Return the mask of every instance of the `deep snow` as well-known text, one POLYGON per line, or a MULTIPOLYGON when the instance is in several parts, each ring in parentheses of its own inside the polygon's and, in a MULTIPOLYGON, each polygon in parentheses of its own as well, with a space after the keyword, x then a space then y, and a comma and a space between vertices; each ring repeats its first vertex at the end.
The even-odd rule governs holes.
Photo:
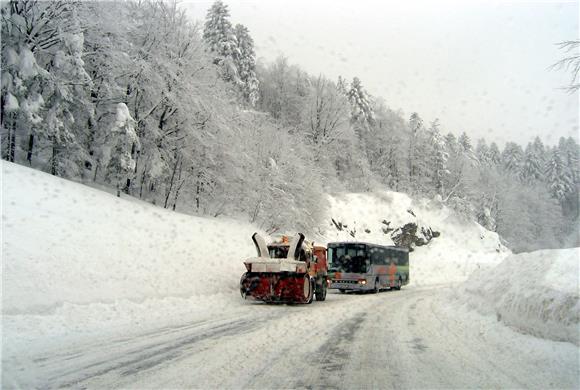
MULTIPOLYGON (((236 220, 194 217, 165 210, 128 197, 118 198, 111 194, 2 161, 3 362, 5 371, 27 366, 40 353, 92 339, 107 339, 108 335, 135 334, 197 318, 207 318, 244 311, 249 303, 240 298, 238 290, 239 277, 245 271, 242 260, 255 254, 250 235, 257 230, 253 225, 236 220)), ((383 218, 396 227, 412 221, 441 232, 441 236, 411 254, 411 282, 414 287, 463 283, 448 302, 450 308, 462 306, 487 316, 500 315, 504 323, 540 337, 577 342, 578 326, 578 251, 547 251, 508 257, 511 253, 499 243, 497 235, 461 218, 434 200, 414 201, 402 193, 382 192, 369 194, 343 194, 330 197, 331 207, 325 225, 320 227, 318 241, 354 240, 346 231, 337 231, 329 218, 339 220, 351 230, 356 227, 356 240, 392 244, 390 237, 381 231, 383 218)))
POLYGON ((579 282, 580 254, 578 248, 561 250, 547 250, 511 255, 495 268, 476 271, 454 294, 458 301, 470 308, 474 308, 482 314, 494 316, 498 320, 523 332, 557 341, 567 341, 579 345, 580 329, 580 291, 579 282))

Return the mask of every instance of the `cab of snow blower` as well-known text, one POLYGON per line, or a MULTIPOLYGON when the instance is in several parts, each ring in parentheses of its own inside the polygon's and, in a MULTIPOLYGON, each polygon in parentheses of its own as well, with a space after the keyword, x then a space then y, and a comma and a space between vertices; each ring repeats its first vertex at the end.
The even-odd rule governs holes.
POLYGON ((311 303, 315 297, 317 301, 325 301, 327 289, 327 269, 326 248, 305 240, 305 236, 301 232, 293 237, 284 236, 267 245, 265 241, 258 233, 254 233, 252 239, 257 251, 257 257, 247 259, 244 263, 247 272, 241 276, 240 291, 243 298, 269 302, 292 303, 311 303))

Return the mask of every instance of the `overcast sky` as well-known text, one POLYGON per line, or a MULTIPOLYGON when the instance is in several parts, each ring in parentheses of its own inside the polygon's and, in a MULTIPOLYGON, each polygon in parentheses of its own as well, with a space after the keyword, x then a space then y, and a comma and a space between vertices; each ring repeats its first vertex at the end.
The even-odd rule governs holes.
MULTIPOLYGON (((312 75, 323 74, 334 80, 340 75, 350 80, 356 75, 370 94, 383 98, 390 108, 403 111, 405 118, 416 110, 427 124, 436 118, 440 119, 443 131, 458 134, 464 131, 475 140, 481 136, 502 146, 507 140, 525 144, 538 134, 546 144, 556 144, 560 136, 574 136, 578 141, 579 125, 579 106, 578 93, 571 95, 558 88, 570 83, 570 74, 563 71, 552 71, 547 68, 563 56, 554 43, 579 38, 579 1, 422 1, 350 0, 224 0, 230 10, 232 24, 240 23, 248 27, 255 42, 258 60, 269 63, 281 54, 312 75)), ((194 19, 202 21, 213 1, 186 0, 182 3, 194 19)))

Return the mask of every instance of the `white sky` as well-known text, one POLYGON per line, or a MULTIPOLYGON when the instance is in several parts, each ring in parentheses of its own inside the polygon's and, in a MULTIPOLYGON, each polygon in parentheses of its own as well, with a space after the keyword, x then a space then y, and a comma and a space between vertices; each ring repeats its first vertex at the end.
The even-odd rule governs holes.
MULTIPOLYGON (((259 60, 270 63, 280 54, 312 75, 322 74, 334 80, 341 75, 349 80, 357 75, 370 94, 384 99, 390 108, 402 110, 406 118, 414 111, 418 112, 427 124, 436 118, 440 119, 443 131, 459 134, 464 131, 475 140, 481 137, 498 143, 500 147, 508 140, 524 144, 539 135, 546 144, 557 144, 560 136, 574 136, 578 141, 579 107, 578 93, 571 95, 558 88, 569 84, 570 74, 564 71, 552 71, 547 68, 563 56, 554 43, 579 38, 579 1, 465 1, 293 0, 224 0, 230 10, 232 24, 240 23, 245 25, 254 39, 259 60)), ((202 21, 213 1, 186 0, 182 3, 195 19, 202 21)))

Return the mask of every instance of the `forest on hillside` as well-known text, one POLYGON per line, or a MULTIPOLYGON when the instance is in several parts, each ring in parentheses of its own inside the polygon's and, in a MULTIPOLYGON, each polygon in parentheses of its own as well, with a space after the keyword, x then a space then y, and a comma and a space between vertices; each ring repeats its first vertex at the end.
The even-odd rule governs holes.
POLYGON ((572 138, 561 138, 557 145, 545 145, 533 133, 527 146, 509 142, 501 150, 493 139, 471 140, 465 131, 457 137, 438 120, 426 124, 416 112, 407 117, 391 107, 398 105, 368 94, 361 78, 331 80, 323 75, 310 75, 283 56, 271 63, 257 63, 251 31, 231 18, 226 4, 216 0, 203 22, 191 21, 175 1, 147 0, 112 1, 14 0, 1 4, 1 116, 2 158, 90 185, 104 186, 165 208, 193 214, 242 218, 270 232, 290 230, 315 233, 316 227, 325 224, 326 193, 390 190, 408 193, 417 198, 435 199, 498 233, 514 251, 578 246, 579 187, 579 144, 572 138))

